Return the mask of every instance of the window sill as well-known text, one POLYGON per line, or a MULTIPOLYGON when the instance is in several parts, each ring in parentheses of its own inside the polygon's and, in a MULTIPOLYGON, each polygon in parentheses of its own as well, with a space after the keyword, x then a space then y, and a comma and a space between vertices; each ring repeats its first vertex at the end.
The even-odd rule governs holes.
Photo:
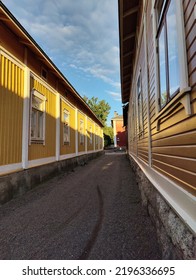
POLYGON ((31 139, 30 145, 31 144, 43 144, 44 146, 44 140, 35 139, 31 139))
POLYGON ((160 121, 165 117, 171 114, 175 108, 179 106, 179 104, 182 104, 185 110, 186 116, 190 116, 191 114, 191 108, 190 95, 191 87, 188 87, 183 89, 172 99, 170 101, 157 115, 154 120, 156 123, 156 128, 158 132, 160 129, 160 121))

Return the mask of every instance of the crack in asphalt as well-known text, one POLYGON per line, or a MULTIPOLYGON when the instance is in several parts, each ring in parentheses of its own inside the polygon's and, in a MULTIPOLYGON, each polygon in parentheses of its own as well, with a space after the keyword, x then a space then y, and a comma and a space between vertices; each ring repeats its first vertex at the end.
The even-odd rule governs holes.
MULTIPOLYGON (((82 206, 75 211, 70 217, 58 226, 55 229, 53 233, 53 235, 52 233, 50 239, 59 234, 59 231, 63 229, 71 223, 78 215, 82 213, 85 207, 85 205, 87 205, 90 199, 90 195, 87 200, 86 199, 82 206)), ((39 248, 31 257, 30 259, 35 259, 37 254, 40 250, 39 248)), ((47 247, 48 245, 47 243, 44 247, 47 247)), ((42 249, 43 251, 43 246, 42 245, 42 249)))
POLYGON ((101 229, 104 216, 104 205, 103 196, 100 189, 99 185, 97 185, 97 189, 99 204, 99 217, 97 222, 92 232, 91 236, 84 249, 83 252, 78 259, 79 260, 84 260, 88 259, 88 258, 93 247, 96 241, 98 235, 101 229))

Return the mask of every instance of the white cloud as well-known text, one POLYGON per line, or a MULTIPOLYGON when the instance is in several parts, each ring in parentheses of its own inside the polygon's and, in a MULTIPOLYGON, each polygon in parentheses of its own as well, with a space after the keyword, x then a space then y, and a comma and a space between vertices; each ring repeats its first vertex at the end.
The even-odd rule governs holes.
POLYGON ((121 94, 119 92, 107 91, 106 91, 111 97, 112 95, 113 100, 120 102, 121 102, 121 94))
POLYGON ((120 95, 120 93, 110 91, 106 91, 109 92, 107 93, 114 97, 119 97, 120 95))
POLYGON ((117 5, 114 5, 114 0, 77 0, 73 1, 67 0, 49 0, 45 1, 37 0, 20 0, 20 5, 13 3, 13 0, 4 0, 5 5, 13 9, 12 12, 18 15, 17 18, 21 23, 46 52, 50 56, 61 62, 61 65, 70 65, 70 67, 77 69, 93 76, 116 88, 119 88, 119 63, 118 30, 117 20, 118 16, 117 5))

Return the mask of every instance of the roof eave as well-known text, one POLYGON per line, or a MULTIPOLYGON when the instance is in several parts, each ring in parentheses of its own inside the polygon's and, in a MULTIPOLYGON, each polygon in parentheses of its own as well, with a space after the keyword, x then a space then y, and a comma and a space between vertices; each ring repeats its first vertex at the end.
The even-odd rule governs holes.
POLYGON ((38 52, 41 57, 45 61, 46 61, 49 66, 52 70, 58 77, 64 81, 64 82, 72 92, 83 104, 94 116, 99 124, 103 127, 105 126, 102 123, 88 105, 83 99, 80 95, 67 79, 65 77, 62 73, 51 60, 48 56, 25 29, 20 23, 7 8, 0 0, 0 7, 3 12, 6 16, 7 17, 1 20, 7 21, 7 20, 11 21, 20 32, 24 40, 23 42, 21 41, 23 44, 31 47, 37 52, 38 52))

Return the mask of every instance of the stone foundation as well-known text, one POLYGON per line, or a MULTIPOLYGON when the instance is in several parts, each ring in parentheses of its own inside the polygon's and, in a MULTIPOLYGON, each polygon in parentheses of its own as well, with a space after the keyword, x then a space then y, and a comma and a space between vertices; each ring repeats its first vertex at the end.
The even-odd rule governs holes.
POLYGON ((171 259, 196 259, 196 239, 195 235, 174 211, 167 202, 164 198, 151 183, 137 164, 131 157, 129 157, 132 169, 136 175, 136 179, 140 190, 143 204, 151 218, 156 228, 157 232, 158 240, 162 249, 162 259, 168 260, 171 259))
POLYGON ((54 176, 58 175, 62 172, 73 170, 77 165, 83 165, 90 160, 95 158, 103 154, 103 150, 98 152, 95 152, 64 160, 48 164, 35 167, 29 169, 16 172, 0 176, 0 206, 13 198, 21 195, 30 190, 42 182, 47 180, 54 176))

